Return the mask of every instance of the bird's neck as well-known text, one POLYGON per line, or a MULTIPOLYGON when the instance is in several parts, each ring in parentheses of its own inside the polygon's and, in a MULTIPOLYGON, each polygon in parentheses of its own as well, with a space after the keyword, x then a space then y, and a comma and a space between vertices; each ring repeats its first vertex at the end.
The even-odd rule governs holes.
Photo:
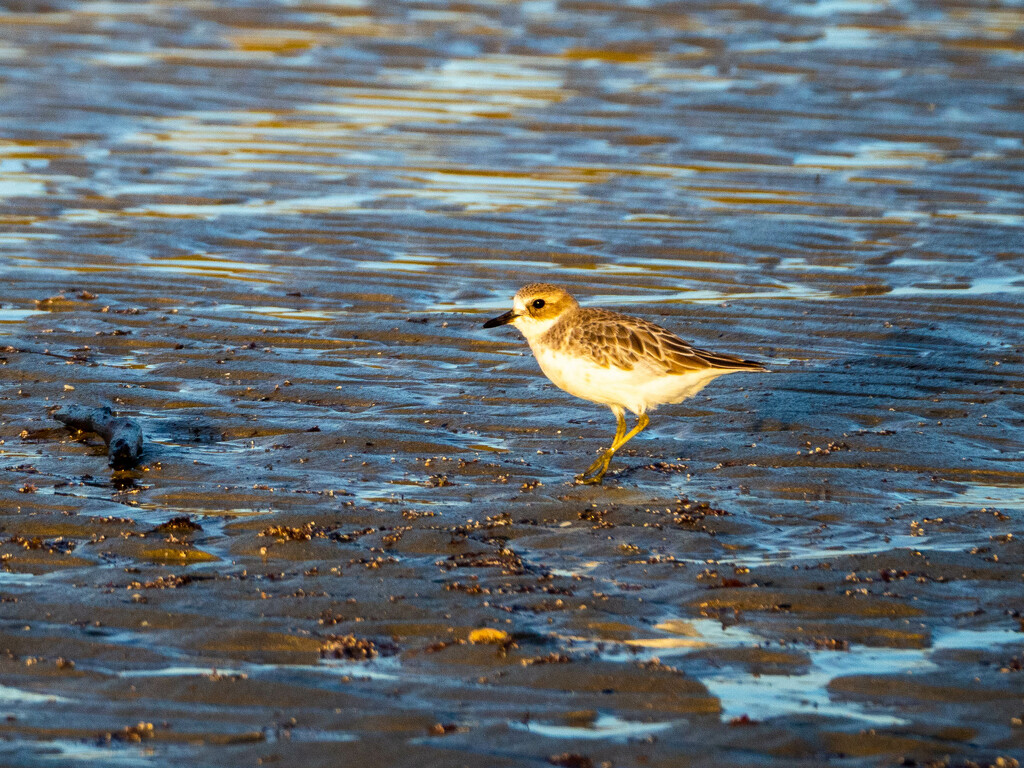
POLYGON ((566 320, 568 313, 564 313, 558 317, 544 321, 532 321, 519 328, 533 350, 539 345, 546 346, 557 346, 564 337, 568 327, 566 320))
POLYGON ((539 343, 544 343, 551 334, 558 334, 559 328, 564 326, 562 322, 566 314, 561 314, 541 322, 531 318, 526 321, 518 318, 515 325, 526 339, 531 347, 539 343))

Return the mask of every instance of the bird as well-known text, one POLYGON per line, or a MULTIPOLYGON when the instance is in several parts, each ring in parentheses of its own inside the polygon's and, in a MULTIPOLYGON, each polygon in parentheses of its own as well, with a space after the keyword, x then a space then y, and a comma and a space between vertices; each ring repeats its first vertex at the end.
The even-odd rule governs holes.
POLYGON ((511 310, 482 324, 486 330, 511 324, 523 334, 540 368, 553 384, 576 397, 609 407, 616 418, 617 426, 613 441, 575 481, 581 484, 601 484, 615 453, 650 424, 648 413, 663 404, 679 403, 701 391, 710 382, 721 375, 738 372, 767 372, 764 364, 730 354, 716 353, 694 347, 668 330, 648 320, 600 308, 582 307, 566 289, 547 283, 529 283, 516 292, 511 310), (626 410, 638 417, 635 426, 627 431, 626 410))

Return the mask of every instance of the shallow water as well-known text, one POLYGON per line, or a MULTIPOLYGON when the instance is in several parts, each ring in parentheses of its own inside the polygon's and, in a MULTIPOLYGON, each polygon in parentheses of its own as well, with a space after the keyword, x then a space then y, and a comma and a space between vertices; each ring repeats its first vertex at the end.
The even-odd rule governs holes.
POLYGON ((65 2, 7 4, 0 14, 0 494, 0 754, 6 764, 336 765, 338 761, 439 765, 537 765, 568 751, 614 765, 992 764, 1024 752, 1021 613, 1024 381, 1022 10, 1010 3, 823 2, 635 3, 65 2), (614 432, 610 413, 562 394, 544 381, 515 331, 480 328, 531 280, 559 282, 588 303, 644 315, 707 347, 767 361, 773 373, 724 377, 689 402, 660 410, 598 489, 570 483, 614 432), (148 440, 143 468, 111 475, 98 438, 68 434, 48 411, 64 403, 107 404, 140 420, 148 440), (470 631, 487 625, 510 632, 510 647, 467 644, 470 631), (185 514, 201 529, 156 529, 185 514))

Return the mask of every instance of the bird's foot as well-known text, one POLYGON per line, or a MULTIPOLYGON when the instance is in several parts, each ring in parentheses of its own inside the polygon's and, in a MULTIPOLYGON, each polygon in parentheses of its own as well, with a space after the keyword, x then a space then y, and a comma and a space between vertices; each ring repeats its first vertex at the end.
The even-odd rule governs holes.
POLYGON ((608 468, 614 452, 606 449, 585 471, 575 477, 575 484, 600 484, 608 468))
POLYGON ((610 462, 612 453, 609 449, 605 449, 601 453, 590 466, 579 475, 579 477, 586 477, 607 468, 607 467, 610 462))

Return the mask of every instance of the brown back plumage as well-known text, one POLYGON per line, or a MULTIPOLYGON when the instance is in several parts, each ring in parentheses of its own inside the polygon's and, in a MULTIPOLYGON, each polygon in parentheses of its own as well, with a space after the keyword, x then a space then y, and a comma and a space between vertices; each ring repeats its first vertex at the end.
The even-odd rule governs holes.
POLYGON ((649 321, 607 310, 591 308, 577 308, 567 313, 545 334, 544 342, 555 347, 571 346, 577 351, 582 350, 599 366, 631 370, 640 364, 668 374, 682 374, 712 369, 761 371, 766 369, 762 364, 732 355, 712 352, 694 347, 671 332, 649 321))

